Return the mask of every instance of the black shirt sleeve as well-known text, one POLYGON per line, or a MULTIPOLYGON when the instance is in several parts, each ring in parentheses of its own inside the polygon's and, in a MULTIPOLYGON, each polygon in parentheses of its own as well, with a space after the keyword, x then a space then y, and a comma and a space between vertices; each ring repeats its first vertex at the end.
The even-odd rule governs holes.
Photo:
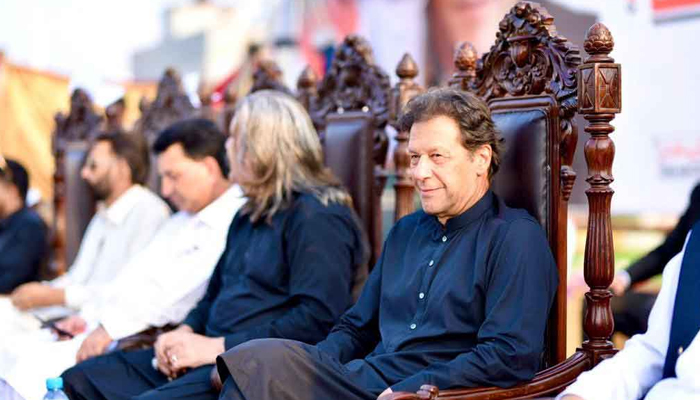
POLYGON ((630 276, 632 284, 640 282, 662 273, 665 266, 673 257, 681 251, 688 233, 695 222, 700 219, 700 184, 693 189, 691 194, 689 206, 679 220, 676 226, 668 235, 663 243, 651 252, 628 267, 627 271, 630 276))
POLYGON ((26 219, 20 221, 7 231, 3 232, 4 238, 0 251, 0 293, 5 294, 11 293, 18 285, 38 279, 39 270, 47 251, 47 230, 44 224, 38 220, 26 219))
POLYGON ((498 248, 494 248, 494 260, 487 281, 485 311, 485 319, 477 334, 477 344, 471 351, 461 354, 451 361, 435 363, 407 378, 391 386, 393 390, 415 392, 422 384, 430 384, 446 389, 462 386, 474 387, 484 385, 511 386, 519 382, 532 379, 539 367, 543 346, 546 323, 558 283, 558 276, 552 255, 541 227, 533 220, 519 219, 512 222, 498 248))
POLYGON ((215 267, 204 295, 200 301, 196 305, 187 315, 183 323, 191 327, 195 333, 204 334, 205 332, 210 310, 221 289, 221 282, 224 265, 227 258, 227 254, 230 250, 231 229, 229 230, 226 248, 219 259, 215 267))
POLYGON ((379 306, 381 291, 381 284, 383 256, 377 263, 368 278, 356 304, 341 317, 340 321, 332 330, 326 339, 316 345, 319 349, 333 356, 342 363, 346 363, 354 359, 362 358, 372 351, 381 339, 378 322, 379 306))
POLYGON ((281 317, 225 336, 225 348, 229 349, 246 341, 259 338, 282 338, 314 343, 322 339, 352 302, 350 290, 357 261, 358 242, 361 238, 352 218, 327 211, 305 209, 293 214, 285 229, 284 238, 285 242, 284 257, 288 266, 290 302, 294 305, 281 317))

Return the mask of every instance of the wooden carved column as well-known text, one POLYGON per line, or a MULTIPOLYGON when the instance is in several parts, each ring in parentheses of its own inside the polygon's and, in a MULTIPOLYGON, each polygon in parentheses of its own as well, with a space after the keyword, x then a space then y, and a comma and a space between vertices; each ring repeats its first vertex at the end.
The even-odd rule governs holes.
POLYGON ((590 289, 586 296, 587 311, 584 318, 584 330, 590 339, 583 344, 583 349, 591 353, 594 364, 616 352, 610 339, 613 332, 613 318, 610 306, 611 293, 608 288, 614 277, 614 256, 610 209, 611 199, 614 191, 609 186, 613 182, 612 169, 615 147, 609 136, 615 129, 610 123, 621 109, 621 68, 608 54, 613 50, 614 42, 608 29, 602 23, 595 23, 587 33, 584 47, 589 56, 579 68, 579 111, 589 123, 584 130, 591 135, 585 146, 585 155, 588 166, 588 176, 586 180, 591 186, 586 191, 589 204, 589 217, 585 251, 584 270, 585 279, 590 289))
POLYGON ((408 153, 408 143, 409 137, 408 132, 402 131, 398 125, 398 121, 403 107, 411 99, 425 90, 414 80, 419 73, 416 61, 406 52, 397 67, 396 73, 400 80, 392 90, 390 118, 392 126, 397 130, 396 140, 397 144, 393 156, 396 179, 394 186, 396 196, 395 215, 394 220, 396 221, 414 211, 414 185, 409 173, 410 159, 408 153))

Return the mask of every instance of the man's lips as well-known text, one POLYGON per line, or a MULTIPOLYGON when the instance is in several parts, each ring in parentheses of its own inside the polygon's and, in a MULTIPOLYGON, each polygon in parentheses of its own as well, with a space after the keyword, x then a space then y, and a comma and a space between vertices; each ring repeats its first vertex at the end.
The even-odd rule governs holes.
POLYGON ((419 192, 422 194, 429 194, 437 191, 441 189, 442 188, 433 188, 429 189, 425 188, 419 188, 419 192))

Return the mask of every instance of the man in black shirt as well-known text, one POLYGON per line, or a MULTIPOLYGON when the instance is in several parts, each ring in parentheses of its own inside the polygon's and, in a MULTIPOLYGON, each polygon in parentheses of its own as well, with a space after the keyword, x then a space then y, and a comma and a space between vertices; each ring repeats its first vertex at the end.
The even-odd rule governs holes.
POLYGON ((368 247, 351 206, 350 197, 325 166, 318 136, 302 106, 291 97, 277 92, 261 91, 245 98, 237 108, 227 146, 231 163, 231 179, 241 186, 249 200, 231 223, 225 251, 216 267, 205 295, 177 329, 158 337, 154 349, 134 352, 118 352, 86 361, 63 373, 66 391, 72 399, 127 399, 138 395, 137 399, 214 399, 219 396, 210 385, 210 374, 217 355, 250 339, 275 337, 315 343, 324 338, 342 314, 353 302, 352 289, 366 271, 368 247))
POLYGON ((395 391, 415 392, 423 384, 431 384, 443 389, 484 385, 510 386, 532 378, 540 366, 546 322, 558 283, 557 270, 544 233, 538 222, 524 211, 509 208, 489 189, 490 181, 499 168, 501 144, 487 106, 473 95, 450 89, 440 89, 418 96, 407 105, 402 120, 402 129, 410 132, 409 147, 411 173, 420 196, 423 210, 403 218, 394 227, 356 305, 344 315, 325 340, 314 346, 287 340, 254 340, 230 350, 217 358, 218 372, 224 383, 221 399, 272 400, 375 399, 395 391))
POLYGON ((0 157, 0 294, 9 294, 18 286, 27 282, 36 281, 39 277, 40 269, 48 252, 47 227, 36 212, 26 207, 25 201, 29 182, 28 175, 24 167, 18 162, 11 160, 5 160, 0 157))

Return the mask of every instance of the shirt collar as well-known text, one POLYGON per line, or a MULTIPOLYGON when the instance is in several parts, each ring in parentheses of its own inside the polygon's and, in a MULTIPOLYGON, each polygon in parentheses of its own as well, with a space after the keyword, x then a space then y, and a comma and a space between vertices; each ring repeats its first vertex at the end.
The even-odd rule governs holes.
POLYGON ((11 226, 11 225, 15 219, 17 219, 27 211, 27 207, 25 206, 16 211, 5 218, 0 220, 0 230, 2 230, 6 229, 11 226))
POLYGON ((141 195, 146 189, 139 185, 133 185, 116 200, 113 204, 108 207, 101 205, 98 212, 107 220, 116 225, 121 225, 129 213, 137 204, 141 200, 141 195))
POLYGON ((440 236, 440 237, 445 233, 452 233, 466 226, 480 218, 486 211, 493 208, 496 200, 495 196, 491 190, 489 189, 473 206, 458 216, 448 219, 444 227, 440 222, 436 216, 429 216, 431 223, 435 229, 435 235, 440 236))
POLYGON ((245 197, 239 185, 234 184, 216 199, 196 214, 196 218, 208 226, 215 229, 220 228, 227 230, 232 220, 228 218, 222 218, 222 216, 227 215, 235 203, 240 203, 236 200, 245 197))

